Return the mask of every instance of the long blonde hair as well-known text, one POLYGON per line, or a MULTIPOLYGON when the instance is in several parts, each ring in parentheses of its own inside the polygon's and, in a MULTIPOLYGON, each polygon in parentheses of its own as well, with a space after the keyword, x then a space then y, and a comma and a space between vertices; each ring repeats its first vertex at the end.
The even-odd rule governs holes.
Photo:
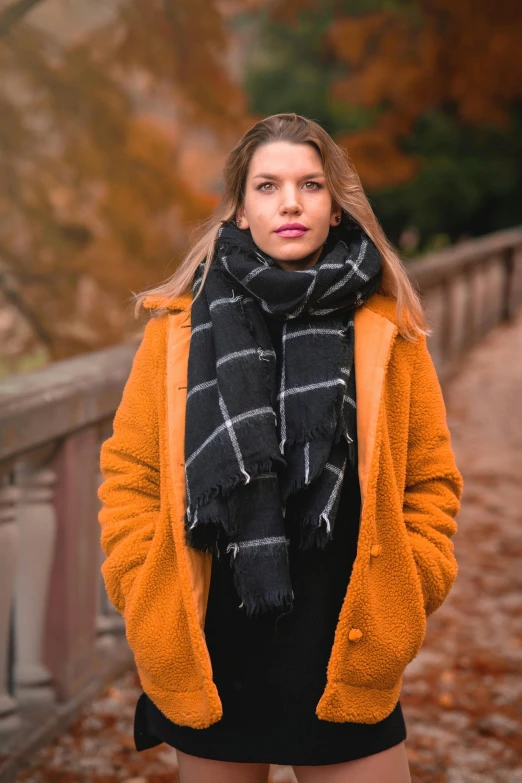
POLYGON ((256 149, 262 145, 282 141, 298 144, 311 144, 316 148, 321 158, 328 188, 334 200, 368 235, 381 253, 383 264, 383 276, 378 294, 396 298, 397 324, 400 334, 412 341, 420 334, 429 334, 419 296, 412 286, 402 262, 386 237, 371 207, 356 170, 346 150, 337 145, 329 135, 318 123, 294 113, 283 113, 270 116, 256 123, 242 137, 229 154, 224 169, 224 186, 221 201, 212 214, 199 229, 200 235, 171 277, 163 284, 134 295, 136 317, 147 296, 164 302, 164 310, 175 299, 190 294, 195 273, 200 262, 205 258, 205 267, 202 283, 190 306, 201 292, 213 258, 218 231, 222 221, 233 219, 244 198, 245 183, 250 162, 256 149))

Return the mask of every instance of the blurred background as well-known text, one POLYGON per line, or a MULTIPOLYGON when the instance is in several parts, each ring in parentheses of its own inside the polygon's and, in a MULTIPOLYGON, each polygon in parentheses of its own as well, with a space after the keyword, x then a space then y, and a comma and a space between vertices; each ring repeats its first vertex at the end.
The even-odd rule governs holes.
MULTIPOLYGON (((100 445, 107 436, 147 317, 134 318, 131 295, 168 279, 192 241, 195 230, 220 200, 222 166, 230 149, 255 121, 273 113, 294 111, 318 121, 351 154, 376 215, 421 292, 433 333, 428 343, 443 386, 453 446, 466 483, 455 546, 460 575, 446 603, 429 621, 425 645, 406 671, 401 699, 408 728, 407 754, 415 783, 522 783, 522 483, 522 54, 522 5, 512 0, 0 0, 0 782, 55 783, 166 783, 177 779, 176 752, 164 745, 137 755, 132 738, 134 705, 141 691, 126 644, 123 621, 108 601, 101 578, 97 493, 100 445)), ((272 781, 293 781, 291 769, 272 768, 272 781)))
POLYGON ((137 328, 129 303, 131 294, 168 278, 191 239, 191 232, 219 200, 222 164, 229 149, 254 121, 275 112, 294 111, 319 121, 351 154, 380 222, 405 259, 464 239, 512 226, 519 221, 522 202, 522 59, 520 55, 521 6, 509 0, 258 0, 0 0, 0 375, 22 371, 59 359, 117 343, 137 328))

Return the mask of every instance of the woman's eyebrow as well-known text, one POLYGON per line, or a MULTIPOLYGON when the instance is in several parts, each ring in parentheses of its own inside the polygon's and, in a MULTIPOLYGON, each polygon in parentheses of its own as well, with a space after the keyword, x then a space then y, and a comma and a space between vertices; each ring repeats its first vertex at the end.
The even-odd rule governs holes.
MULTIPOLYGON (((258 178, 271 179, 275 180, 279 180, 281 178, 277 175, 268 173, 260 173, 252 176, 253 179, 258 178)), ((325 177, 324 172, 317 172, 315 173, 307 174, 300 178, 303 179, 310 179, 314 178, 325 177)))

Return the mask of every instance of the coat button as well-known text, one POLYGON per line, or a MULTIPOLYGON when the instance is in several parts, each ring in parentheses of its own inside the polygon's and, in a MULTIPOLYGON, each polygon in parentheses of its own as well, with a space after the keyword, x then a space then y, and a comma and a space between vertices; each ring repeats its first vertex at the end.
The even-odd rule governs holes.
POLYGON ((378 544, 376 544, 371 546, 370 555, 375 557, 380 555, 382 551, 382 546, 378 544))
POLYGON ((362 636, 363 635, 361 630, 360 629, 352 628, 349 632, 349 640, 351 641, 355 641, 359 640, 362 636))

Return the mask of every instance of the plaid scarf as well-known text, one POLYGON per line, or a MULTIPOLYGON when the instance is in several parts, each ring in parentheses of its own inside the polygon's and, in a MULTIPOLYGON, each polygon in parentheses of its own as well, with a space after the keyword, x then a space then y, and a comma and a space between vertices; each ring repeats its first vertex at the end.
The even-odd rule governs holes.
MULTIPOLYGON (((316 266, 304 270, 284 271, 254 243, 251 232, 224 220, 219 231, 215 253, 201 294, 192 304, 185 435, 185 462, 187 501, 185 525, 189 545, 204 551, 231 552, 234 584, 248 617, 278 607, 291 608, 293 596, 287 547, 293 543, 301 548, 324 547, 332 536, 346 464, 357 469, 353 310, 375 292, 382 278, 381 255, 363 230, 345 218, 339 227, 332 228, 316 266), (265 319, 275 318, 281 323, 280 369, 265 319)), ((204 266, 200 263, 193 282, 194 297, 200 287, 204 266)))

